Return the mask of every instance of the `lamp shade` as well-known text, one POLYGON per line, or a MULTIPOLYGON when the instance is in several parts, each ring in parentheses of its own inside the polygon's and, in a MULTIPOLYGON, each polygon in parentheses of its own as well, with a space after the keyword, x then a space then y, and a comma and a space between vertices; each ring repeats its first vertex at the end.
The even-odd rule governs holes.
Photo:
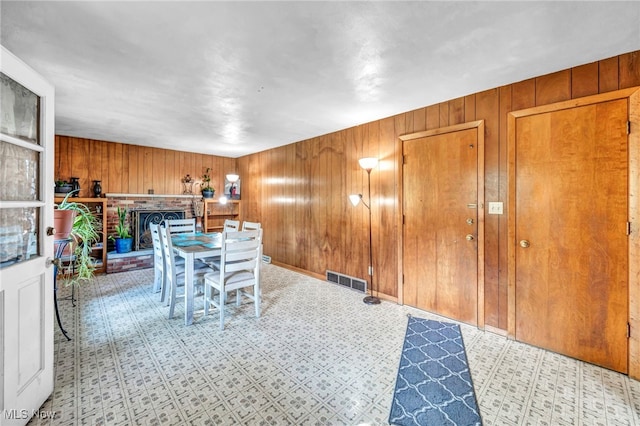
POLYGON ((362 197, 362 195, 360 194, 353 194, 349 195, 350 202, 351 202, 353 206, 357 206, 359 203, 362 197))
POLYGON ((362 168, 368 171, 369 171, 377 166, 378 162, 378 158, 372 157, 365 157, 367 158, 363 158, 359 159, 359 163, 362 168))
POLYGON ((239 175, 237 174, 228 174, 227 173, 226 178, 229 182, 234 183, 238 181, 239 177, 239 175))

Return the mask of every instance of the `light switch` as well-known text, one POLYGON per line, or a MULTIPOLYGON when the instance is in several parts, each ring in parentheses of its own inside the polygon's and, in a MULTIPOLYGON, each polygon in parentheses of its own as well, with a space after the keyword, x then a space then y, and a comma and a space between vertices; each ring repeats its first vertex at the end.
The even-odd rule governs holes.
POLYGON ((488 213, 491 214, 497 214, 502 215, 503 213, 503 203, 501 202, 489 202, 489 208, 488 213))

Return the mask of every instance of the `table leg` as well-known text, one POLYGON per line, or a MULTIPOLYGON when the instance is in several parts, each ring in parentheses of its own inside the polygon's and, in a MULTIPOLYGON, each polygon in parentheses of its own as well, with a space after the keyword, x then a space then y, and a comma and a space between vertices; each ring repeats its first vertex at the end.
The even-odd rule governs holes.
POLYGON ((185 287, 184 291, 185 297, 185 325, 191 325, 193 321, 194 305, 194 287, 193 283, 194 277, 194 258, 193 253, 188 253, 185 258, 185 287))

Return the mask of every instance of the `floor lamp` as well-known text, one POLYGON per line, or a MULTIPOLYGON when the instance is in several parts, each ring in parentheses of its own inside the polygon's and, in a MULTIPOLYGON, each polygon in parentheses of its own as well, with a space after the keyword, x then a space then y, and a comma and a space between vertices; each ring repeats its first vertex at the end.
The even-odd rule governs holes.
POLYGON ((373 295, 374 289, 373 257, 372 248, 372 224, 371 201, 371 177, 370 179, 371 170, 376 167, 378 163, 378 159, 373 157, 368 157, 366 158, 361 158, 359 161, 360 166, 367 172, 368 180, 368 198, 369 204, 364 202, 362 194, 353 194, 349 196, 351 203, 356 207, 362 200, 362 204, 368 209, 369 221, 368 223, 369 227, 369 263, 368 272, 370 277, 371 287, 371 295, 364 298, 363 302, 367 304, 380 304, 380 299, 373 295))

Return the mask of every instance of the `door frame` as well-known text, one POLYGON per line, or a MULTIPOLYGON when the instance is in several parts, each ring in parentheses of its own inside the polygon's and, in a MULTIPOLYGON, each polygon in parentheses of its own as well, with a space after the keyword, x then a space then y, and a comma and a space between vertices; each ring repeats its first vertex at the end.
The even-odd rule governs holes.
POLYGON ((515 339, 516 327, 516 290, 515 286, 516 274, 516 221, 515 212, 516 188, 515 176, 516 154, 515 150, 516 138, 516 122, 518 118, 621 99, 628 99, 630 130, 628 137, 628 180, 628 219, 631 231, 628 237, 629 270, 628 275, 629 301, 629 311, 628 373, 629 377, 640 379, 640 262, 636 262, 640 257, 640 87, 625 89, 517 111, 508 113, 508 128, 507 165, 508 187, 507 195, 508 229, 507 257, 508 261, 508 324, 507 331, 509 339, 515 339))
POLYGON ((403 296, 404 276, 404 258, 403 254, 404 242, 404 203, 403 196, 404 192, 403 181, 404 147, 403 142, 421 138, 472 129, 477 129, 477 197, 477 258, 477 327, 483 330, 485 326, 484 298, 485 268, 484 261, 485 255, 484 238, 485 202, 484 198, 485 178, 485 163, 484 159, 485 137, 485 125, 483 119, 470 122, 402 135, 398 137, 400 141, 400 151, 402 155, 398 156, 398 163, 396 169, 398 173, 397 181, 399 186, 398 199, 400 212, 397 225, 400 230, 398 241, 398 291, 398 304, 404 304, 403 296))

